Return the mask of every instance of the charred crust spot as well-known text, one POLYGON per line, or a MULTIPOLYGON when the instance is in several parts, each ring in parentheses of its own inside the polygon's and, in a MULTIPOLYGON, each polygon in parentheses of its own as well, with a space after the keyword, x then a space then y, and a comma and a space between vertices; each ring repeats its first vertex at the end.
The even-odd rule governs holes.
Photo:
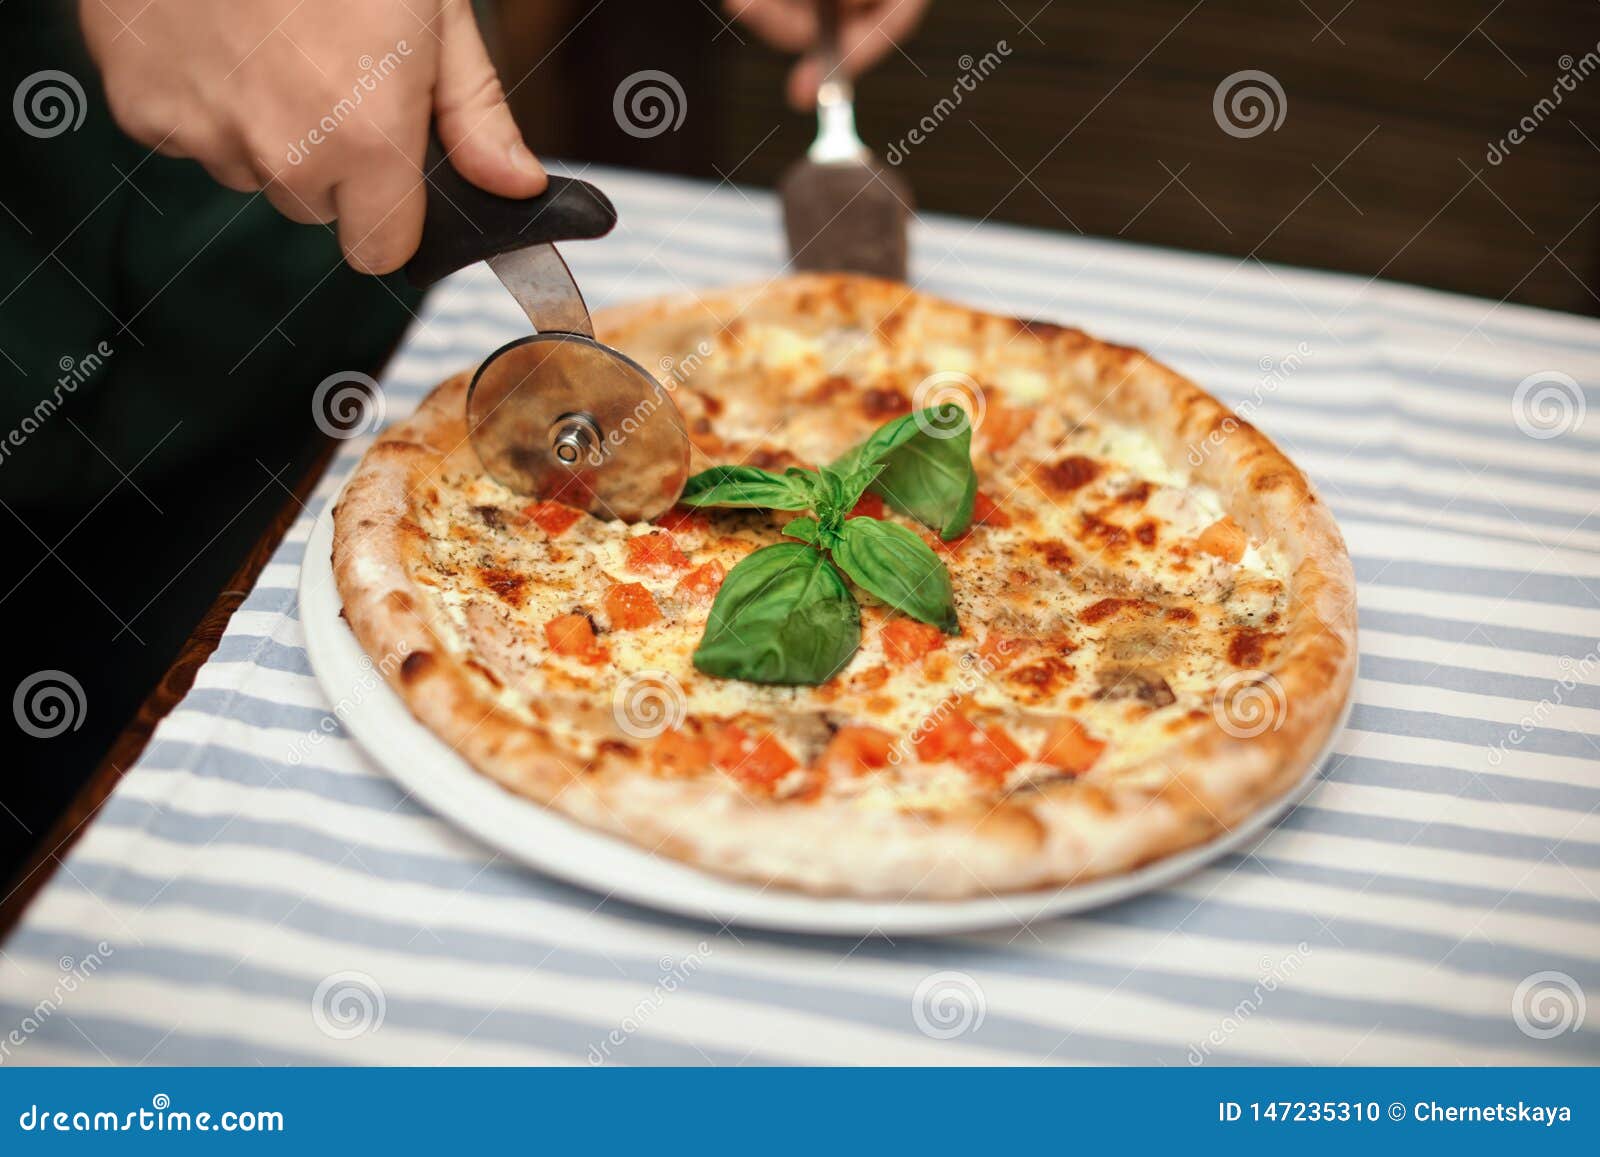
POLYGON ((904 414, 909 413, 911 409, 911 403, 900 390, 893 388, 874 387, 863 391, 860 397, 860 409, 867 418, 879 421, 904 414))
POLYGON ((1292 485, 1295 477, 1285 471, 1269 470, 1260 473, 1251 481, 1252 489, 1258 492, 1268 492, 1292 485))
POLYGON ((820 403, 829 401, 840 394, 847 393, 853 388, 853 384, 849 378, 841 375, 830 375, 812 388, 806 396, 809 401, 820 403))
POLYGON ((1151 483, 1146 480, 1140 480, 1118 495, 1116 501, 1123 504, 1134 505, 1142 505, 1148 500, 1153 488, 1151 483))
POLYGON ((1040 555, 1052 569, 1063 571, 1070 569, 1074 564, 1074 557, 1064 543, 1054 540, 1048 540, 1036 545, 1040 555))
POLYGON ((1100 623, 1126 610, 1135 610, 1142 614, 1148 613, 1154 607, 1144 600, 1136 598, 1109 597, 1100 600, 1078 613, 1079 621, 1091 625, 1100 623))
POLYGON ((494 687, 498 689, 504 686, 502 681, 493 670, 478 660, 473 658, 465 659, 465 664, 477 673, 494 687))
POLYGON ((1264 661, 1267 641, 1273 636, 1253 628, 1240 628, 1231 635, 1228 645, 1227 658, 1232 665, 1242 668, 1260 667, 1264 661))
POLYGON ((432 652, 424 650, 410 652, 401 663, 400 674, 402 682, 410 684, 426 675, 433 667, 436 661, 435 657, 432 652))
POLYGON ((503 601, 517 608, 525 602, 528 577, 502 568, 478 567, 478 574, 485 587, 503 601))
POLYGON ((1015 322, 1017 331, 1043 341, 1048 341, 1074 331, 1055 323, 1036 319, 1016 318, 1015 322))
POLYGON ((1125 546, 1129 538, 1129 533, 1126 528, 1103 520, 1095 515, 1086 513, 1082 519, 1082 532, 1084 537, 1099 539, 1107 550, 1114 550, 1125 546))
POLYGON ((1093 459, 1080 455, 1071 455, 1051 464, 1041 466, 1035 471, 1046 487, 1058 493, 1071 493, 1094 481, 1100 472, 1100 467, 1093 459))
POLYGON ((1007 682, 1016 689, 1019 698, 1032 703, 1038 703, 1050 698, 1070 684, 1076 675, 1072 664, 1057 656, 1047 656, 1041 659, 1013 669, 1006 676, 1007 682))
POLYGON ((491 505, 480 505, 472 507, 473 513, 489 528, 493 530, 503 530, 505 526, 505 518, 504 513, 499 507, 491 505))

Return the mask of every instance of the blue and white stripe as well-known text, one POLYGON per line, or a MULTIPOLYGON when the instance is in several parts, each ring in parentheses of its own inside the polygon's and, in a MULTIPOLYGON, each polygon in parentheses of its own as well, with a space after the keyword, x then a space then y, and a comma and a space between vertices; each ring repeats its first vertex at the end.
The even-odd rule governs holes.
MULTIPOLYGON (((45 1063, 647 1063, 1560 1063, 1600 1061, 1600 1012, 1578 1030, 1529 1035, 1512 1012, 1519 984, 1553 972, 1600 1000, 1600 326, 1599 322, 1379 282, 987 224, 929 218, 914 237, 921 287, 989 309, 1065 322, 1153 352, 1237 405, 1259 393, 1265 365, 1299 358, 1250 415, 1311 473, 1344 527, 1361 584, 1362 655, 1354 714, 1314 792, 1250 854, 1228 857, 1173 887, 1106 909, 1008 932, 917 940, 843 941, 723 929, 606 899, 509 864, 407 799, 342 732, 307 663, 294 595, 306 539, 364 446, 345 446, 196 681, 0 955, 0 1034, 19 1028, 5 1061, 45 1063), (1533 440, 1515 424, 1511 399, 1519 381, 1556 370, 1579 382, 1589 419, 1561 437, 1533 440), (329 1034, 312 1010, 321 983, 352 973, 382 991, 382 1026, 329 1034), (929 1020, 928 990, 942 972, 964 1001, 954 1035, 929 1020), (105 942, 99 971, 63 993, 62 973, 105 942)), ((771 276, 783 257, 770 194, 603 172, 624 223, 612 238, 567 253, 593 306, 771 276)), ((438 381, 524 328, 514 304, 482 269, 457 276, 431 297, 385 381, 392 418, 438 381)))

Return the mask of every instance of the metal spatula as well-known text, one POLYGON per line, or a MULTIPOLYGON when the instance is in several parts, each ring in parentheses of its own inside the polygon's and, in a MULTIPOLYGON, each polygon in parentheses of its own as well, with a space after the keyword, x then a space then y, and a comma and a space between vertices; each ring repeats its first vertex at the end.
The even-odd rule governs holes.
POLYGON ((472 378, 467 400, 468 435, 487 473, 514 491, 628 521, 646 520, 665 511, 677 500, 689 472, 690 444, 677 406, 647 371, 620 352, 595 340, 587 305, 554 242, 602 237, 616 225, 616 210, 601 191, 586 181, 553 176, 545 193, 527 200, 504 199, 474 187, 455 172, 435 139, 429 153, 426 219, 419 249, 404 270, 413 285, 425 289, 448 274, 480 260, 486 261, 528 317, 537 333, 511 342, 489 355, 472 378))
POLYGON ((823 77, 817 96, 818 135, 805 156, 785 173, 779 184, 792 265, 803 270, 853 272, 904 281, 907 270, 907 220, 912 202, 910 187, 872 154, 856 132, 852 83, 841 66, 839 0, 817 0, 818 53, 823 77))

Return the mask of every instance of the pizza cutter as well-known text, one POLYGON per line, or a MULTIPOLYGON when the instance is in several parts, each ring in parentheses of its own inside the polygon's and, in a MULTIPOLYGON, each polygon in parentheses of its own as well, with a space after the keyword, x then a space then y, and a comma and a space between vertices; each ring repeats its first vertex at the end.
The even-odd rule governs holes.
POLYGON ((484 259, 522 309, 537 332, 510 342, 488 356, 475 373, 466 398, 470 440, 488 474, 515 492, 576 507, 606 518, 641 521, 665 512, 678 498, 689 472, 690 445, 681 415, 669 395, 645 369, 617 350, 595 340, 588 307, 554 242, 602 237, 614 227, 618 215, 607 197, 589 182, 551 175, 546 192, 524 201, 503 198, 476 188, 455 172, 435 139, 429 150, 426 217, 420 247, 405 268, 408 281, 421 290, 471 263, 484 259))

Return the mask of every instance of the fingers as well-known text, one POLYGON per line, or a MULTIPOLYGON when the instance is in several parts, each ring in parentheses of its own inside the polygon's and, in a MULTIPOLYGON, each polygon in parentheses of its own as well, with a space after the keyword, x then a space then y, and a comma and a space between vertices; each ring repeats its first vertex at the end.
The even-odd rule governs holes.
POLYGON ((343 177, 333 189, 332 198, 337 214, 338 239, 348 263, 358 271, 380 275, 396 270, 414 254, 421 238, 426 204, 422 167, 426 144, 426 127, 419 124, 409 138, 390 149, 384 164, 360 169, 343 177))
POLYGON ((438 79, 435 91, 435 123, 451 163, 463 177, 485 190, 507 197, 531 197, 543 191, 548 181, 544 170, 527 146, 505 102, 501 83, 491 62, 467 0, 447 0, 440 17, 441 41, 438 79))
MULTIPOLYGON (((856 0, 845 4, 840 34, 840 51, 842 66, 847 76, 857 77, 872 67, 895 45, 911 34, 920 22, 928 0, 856 0)), ((823 77, 820 60, 812 52, 797 62, 787 78, 786 96, 790 106, 804 111, 814 103, 823 77)), ((808 10, 806 14, 808 33, 800 47, 811 47, 816 25, 808 10)), ((789 0, 755 0, 760 5, 786 4, 789 0)))
POLYGON ((724 0, 723 9, 733 18, 746 25, 775 48, 784 52, 801 52, 810 48, 816 36, 815 8, 809 0, 724 0))

